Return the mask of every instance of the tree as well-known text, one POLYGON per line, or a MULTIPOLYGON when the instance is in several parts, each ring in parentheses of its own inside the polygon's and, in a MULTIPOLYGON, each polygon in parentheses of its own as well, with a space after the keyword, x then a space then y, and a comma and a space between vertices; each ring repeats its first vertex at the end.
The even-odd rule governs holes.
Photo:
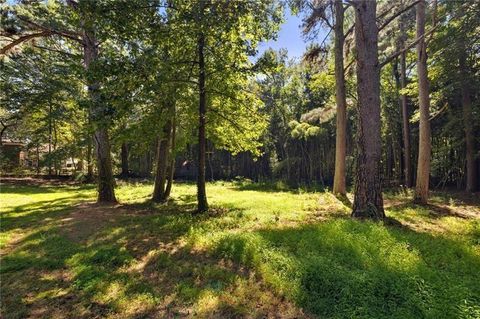
POLYGON ((418 80, 419 102, 420 117, 419 130, 419 143, 416 184, 414 200, 419 203, 426 204, 428 199, 431 151, 431 141, 430 120, 429 122, 430 112, 429 83, 427 65, 427 57, 425 36, 425 24, 426 20, 425 13, 425 9, 426 5, 425 0, 421 0, 417 5, 416 18, 416 35, 419 40, 417 44, 417 66, 418 80))
POLYGON ((376 1, 363 0, 351 1, 355 9, 355 41, 357 68, 358 123, 357 130, 357 158, 355 188, 355 193, 352 216, 360 218, 384 219, 381 177, 381 154, 380 107, 380 71, 378 59, 378 29, 376 23, 376 1))
MULTIPOLYGON (((469 64, 469 50, 467 46, 467 40, 468 30, 472 25, 461 24, 458 36, 459 45, 458 50, 459 70, 458 68, 461 90, 461 99, 465 137, 466 159, 466 191, 473 192, 477 189, 477 172, 475 158, 475 138, 473 132, 473 121, 471 93, 471 84, 473 80, 470 73, 471 66, 469 64)), ((465 22, 471 21, 468 16, 465 15, 465 10, 462 3, 458 5, 465 22)))
MULTIPOLYGON (((197 213, 204 213, 208 208, 205 183, 206 148, 208 138, 221 147, 231 147, 237 149, 255 149, 257 145, 258 131, 263 129, 263 125, 256 128, 252 125, 248 125, 252 130, 247 130, 239 124, 244 116, 251 110, 253 114, 258 103, 248 104, 252 102, 252 95, 246 88, 249 79, 256 70, 247 56, 255 54, 255 49, 260 41, 273 35, 278 28, 279 18, 279 7, 275 1, 245 2, 227 2, 215 0, 208 1, 194 1, 176 6, 176 14, 172 16, 172 24, 177 20, 184 35, 182 43, 195 43, 195 55, 188 55, 194 60, 195 72, 193 78, 196 85, 197 119, 198 130, 197 175, 197 200, 198 204, 197 213), (251 141, 244 138, 238 138, 239 132, 245 137, 249 137, 251 141)), ((256 123, 251 116, 252 124, 256 123)))
MULTIPOLYGON (((98 57, 98 48, 99 44, 95 34, 94 21, 89 19, 87 14, 83 13, 81 20, 81 25, 83 26, 82 35, 82 42, 84 53, 84 65, 87 72, 87 85, 90 102, 89 113, 94 124, 95 130, 93 135, 96 147, 98 177, 97 184, 98 195, 97 200, 102 203, 116 202, 114 187, 114 181, 112 168, 111 151, 108 129, 108 123, 104 120, 105 106, 100 96, 100 85, 99 81, 95 79, 92 69, 97 61, 98 57)), ((73 8, 77 8, 76 4, 72 1, 68 1, 73 8)))
POLYGON ((343 57, 344 53, 344 33, 343 29, 344 23, 344 8, 341 0, 335 0, 335 21, 334 30, 335 38, 334 42, 335 60, 335 68, 336 96, 337 112, 336 123, 335 172, 333 188, 333 193, 344 195, 346 194, 346 144, 347 122, 347 110, 345 81, 343 57))
MULTIPOLYGON (((334 57, 335 89, 336 115, 335 163, 333 187, 333 193, 341 195, 346 195, 346 153, 347 131, 347 110, 344 59, 344 47, 345 39, 344 28, 345 8, 342 0, 305 1, 299 0, 294 3, 296 8, 302 9, 308 12, 307 16, 304 20, 304 34, 314 33, 316 24, 321 24, 326 25, 329 29, 334 31, 334 57)), ((318 48, 321 50, 315 50, 309 54, 321 52, 322 48, 318 48)))
POLYGON ((93 135, 96 147, 98 174, 98 202, 116 202, 114 187, 108 130, 108 123, 104 121, 106 107, 100 96, 100 82, 96 78, 94 69, 98 59, 98 53, 99 43, 96 36, 95 6, 84 0, 78 2, 71 0, 67 0, 66 5, 52 6, 45 5, 31 6, 19 4, 12 12, 20 26, 25 29, 15 39, 1 49, 3 55, 15 47, 34 38, 54 36, 73 41, 82 46, 83 52, 83 64, 85 68, 89 99, 89 113, 95 129, 93 135), (71 18, 61 19, 72 14, 79 19, 71 18), (55 9, 57 12, 48 12, 55 9))
MULTIPOLYGON (((405 90, 407 86, 407 80, 406 52, 403 51, 400 55, 400 89, 403 91, 400 95, 400 99, 402 119, 403 154, 403 160, 404 180, 405 186, 409 188, 412 187, 413 179, 412 175, 411 152, 411 146, 410 131, 409 118, 408 99, 407 94, 402 90, 405 90)), ((405 45, 406 32, 405 27, 405 21, 401 17, 400 22, 400 33, 398 41, 398 50, 402 50, 405 45)))

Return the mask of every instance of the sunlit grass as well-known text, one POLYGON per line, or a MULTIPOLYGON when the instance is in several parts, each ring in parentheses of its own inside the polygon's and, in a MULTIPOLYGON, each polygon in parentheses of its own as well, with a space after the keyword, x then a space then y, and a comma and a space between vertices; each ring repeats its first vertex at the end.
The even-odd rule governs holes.
POLYGON ((196 196, 195 184, 175 183, 171 202, 156 205, 149 201, 153 186, 149 184, 118 184, 116 192, 121 205, 105 206, 90 205, 95 199, 95 190, 92 186, 78 187, 73 186, 57 187, 2 186, 1 193, 2 299, 2 316, 6 318, 43 317, 96 317, 116 318, 151 317, 260 317, 278 314, 293 317, 317 316, 324 318, 480 318, 480 210, 478 201, 453 194, 434 194, 431 206, 424 207, 411 204, 409 192, 389 193, 385 195, 389 220, 384 223, 362 222, 350 219, 350 208, 329 192, 289 190, 281 185, 215 182, 208 185, 210 212, 202 216, 193 216, 196 196))

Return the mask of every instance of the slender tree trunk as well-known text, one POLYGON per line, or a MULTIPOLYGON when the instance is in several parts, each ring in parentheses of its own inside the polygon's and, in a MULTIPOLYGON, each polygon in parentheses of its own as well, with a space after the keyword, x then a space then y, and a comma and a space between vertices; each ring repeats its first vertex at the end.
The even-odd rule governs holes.
POLYGON ((39 175, 40 173, 40 159, 39 146, 37 143, 36 150, 37 163, 36 168, 36 175, 39 175))
POLYGON ((197 186, 197 191, 198 213, 202 213, 208 211, 208 206, 206 192, 205 174, 206 164, 206 106, 206 89, 205 84, 206 80, 205 63, 204 57, 205 37, 203 33, 200 33, 198 37, 197 44, 199 64, 199 80, 198 84, 199 94, 199 117, 198 140, 198 163, 197 186))
MULTIPOLYGON (((426 46, 425 39, 423 38, 417 43, 417 66, 419 93, 419 107, 420 113, 419 136, 419 151, 417 169, 417 175, 414 201, 425 205, 428 199, 429 185, 430 162, 431 156, 431 136, 429 118, 429 109, 430 105, 429 92, 429 84, 428 79, 426 46)), ((416 34, 417 38, 421 37, 425 32, 425 0, 421 0, 417 5, 416 20, 416 34)))
MULTIPOLYGON (((411 155, 411 148, 409 120, 409 115, 407 95, 402 93, 400 96, 401 101, 402 123, 403 149, 404 171, 404 182, 406 187, 411 188, 413 184, 412 170, 411 155)), ((403 52, 400 56, 400 85, 401 89, 405 89, 407 85, 406 66, 406 54, 403 52)))
POLYGON ((477 176, 475 158, 475 139, 473 133, 472 112, 470 82, 470 76, 467 65, 467 48, 466 48, 464 36, 462 35, 460 41, 459 72, 461 84, 461 92, 464 128, 465 134, 466 158, 466 191, 473 192, 477 189, 477 176))
POLYGON ((355 34, 357 69, 358 119, 359 117, 357 136, 357 159, 355 193, 352 216, 360 218, 383 219, 384 215, 381 178, 381 137, 380 98, 380 71, 378 59, 378 29, 376 23, 376 1, 364 0, 358 0, 354 2, 356 20, 355 25, 355 34))
POLYGON ((123 177, 128 177, 129 175, 129 165, 128 161, 129 153, 128 146, 126 142, 123 142, 121 145, 121 174, 119 174, 123 177))
POLYGON ((164 126, 163 135, 158 139, 157 160, 155 182, 154 190, 152 198, 153 202, 164 202, 167 198, 166 199, 165 185, 167 177, 167 166, 169 162, 169 158, 168 153, 170 149, 171 132, 172 122, 169 118, 164 126))
MULTIPOLYGON (((410 138, 409 117, 407 96, 399 92, 406 87, 406 69, 405 52, 400 57, 400 72, 398 72, 398 59, 394 61, 394 71, 397 90, 399 93, 399 103, 400 109, 402 116, 402 136, 403 148, 401 149, 401 153, 403 156, 403 167, 401 164, 400 166, 403 170, 403 174, 399 177, 399 181, 403 177, 404 181, 404 185, 409 188, 412 186, 412 178, 410 144, 410 138)), ((397 50, 403 49, 403 41, 399 43, 397 50)))
MULTIPOLYGON (((53 121, 53 130, 54 134, 53 145, 53 149, 54 153, 56 153, 57 147, 57 130, 55 121, 53 121)), ((57 159, 55 155, 54 164, 55 175, 58 176, 59 174, 58 160, 57 159)))
POLYGON ((176 123, 175 118, 174 116, 171 134, 171 140, 170 161, 170 165, 168 171, 168 178, 165 193, 166 199, 170 196, 173 183, 174 174, 175 168, 175 162, 176 134, 176 123))
POLYGON ((335 27, 334 25, 335 39, 334 47, 335 55, 335 69, 336 91, 336 102, 337 106, 336 125, 336 137, 335 160, 335 167, 334 178, 333 193, 342 195, 346 195, 346 131, 347 127, 346 104, 346 93, 344 71, 343 51, 344 43, 344 33, 343 29, 344 23, 344 10, 342 0, 335 0, 335 27))
POLYGON ((53 106, 49 105, 49 135, 48 154, 48 175, 51 176, 52 176, 52 170, 53 172, 52 166, 51 153, 53 136, 52 131, 53 133, 52 126, 52 107, 53 106))
MULTIPOLYGON (((105 123, 102 123, 103 117, 103 111, 104 107, 100 105, 99 88, 99 84, 96 80, 92 80, 91 73, 87 78, 87 83, 90 102, 90 113, 94 120, 92 121, 95 125, 94 139, 96 147, 96 152, 98 172, 98 194, 97 201, 103 203, 115 203, 116 199, 114 189, 114 182, 111 157, 111 149, 107 126, 105 123)), ((85 30, 83 34, 84 59, 84 63, 87 73, 91 70, 92 64, 98 59, 98 44, 92 31, 85 30)))

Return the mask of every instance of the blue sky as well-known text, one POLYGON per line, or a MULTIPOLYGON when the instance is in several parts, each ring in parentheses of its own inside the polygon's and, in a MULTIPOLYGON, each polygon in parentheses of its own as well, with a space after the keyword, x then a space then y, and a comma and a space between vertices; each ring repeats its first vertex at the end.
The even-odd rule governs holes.
MULTIPOLYGON (((306 48, 309 43, 304 40, 302 36, 302 30, 301 26, 302 22, 301 18, 296 16, 291 15, 290 10, 287 9, 285 13, 285 23, 281 27, 278 36, 277 40, 271 40, 260 44, 258 50, 259 52, 257 56, 260 56, 266 49, 271 48, 277 50, 283 48, 287 48, 290 58, 301 58, 306 48)), ((319 37, 323 39, 325 32, 320 32, 319 37)), ((316 41, 319 42, 318 38, 316 41)))

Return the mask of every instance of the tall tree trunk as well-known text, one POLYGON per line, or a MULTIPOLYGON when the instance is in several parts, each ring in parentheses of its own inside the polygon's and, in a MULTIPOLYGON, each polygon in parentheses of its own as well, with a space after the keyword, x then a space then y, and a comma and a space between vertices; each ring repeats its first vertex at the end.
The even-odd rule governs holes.
MULTIPOLYGON (((429 92, 429 87, 427 65, 426 43, 424 37, 417 43, 417 66, 419 93, 419 107, 420 113, 419 136, 419 151, 417 169, 417 175, 414 201, 426 205, 428 198, 431 151, 431 136, 429 118, 429 109, 430 105, 429 92)), ((416 37, 419 38, 423 36, 425 32, 425 9, 426 5, 425 0, 421 0, 417 5, 416 20, 416 37)))
POLYGON ((171 137, 171 142, 170 159, 170 163, 168 171, 168 178, 165 193, 166 199, 170 196, 173 183, 174 174, 175 168, 175 162, 176 134, 176 124, 175 117, 174 117, 172 126, 171 137))
MULTIPOLYGON (((204 57, 205 37, 203 33, 200 33, 197 40, 197 44, 199 64, 199 80, 198 84, 199 94, 199 116, 198 139, 198 163, 197 186, 197 191, 198 213, 202 213, 208 211, 208 205, 206 193, 205 173, 206 167, 206 106, 206 89, 205 84, 206 80, 205 63, 204 57)), ((202 3, 201 5, 201 10, 203 10, 202 3)))
MULTIPOLYGON (((409 188, 412 187, 412 180, 411 157, 410 137, 409 118, 407 95, 400 93, 402 89, 405 89, 407 84, 406 73, 406 56, 404 52, 400 56, 400 72, 398 72, 398 60, 394 61, 394 71, 397 90, 399 93, 399 104, 402 117, 402 137, 403 147, 400 152, 403 156, 403 166, 399 165, 403 170, 403 174, 399 177, 404 179, 404 185, 409 188)), ((400 40, 396 50, 402 50, 404 46, 404 41, 400 40)))
POLYGON ((459 55, 459 73, 461 84, 461 96, 465 137, 466 155, 466 191, 471 192, 475 191, 477 187, 477 176, 475 158, 475 139, 473 133, 472 112, 470 82, 470 77, 469 70, 467 66, 467 47, 466 47, 464 35, 461 35, 459 55))
POLYGON ((157 159, 155 183, 152 199, 155 202, 164 202, 167 198, 166 199, 165 185, 167 177, 167 166, 169 162, 169 158, 168 154, 170 146, 172 122, 170 119, 164 124, 163 135, 158 139, 157 159))
MULTIPOLYGON (((111 153, 111 149, 107 126, 105 123, 102 123, 103 117, 103 111, 104 107, 100 105, 99 89, 100 85, 96 80, 92 80, 93 76, 90 73, 87 77, 87 83, 90 102, 90 113, 94 120, 92 121, 95 126, 95 131, 93 135, 96 147, 96 151, 98 174, 98 194, 97 201, 103 203, 115 203, 116 199, 114 189, 114 181, 112 169, 111 153)), ((92 64, 98 59, 98 45, 93 31, 84 30, 83 34, 84 64, 88 74, 91 70, 92 64)))
MULTIPOLYGON (((54 153, 56 153, 57 147, 57 141, 58 143, 57 134, 57 128, 56 123, 57 122, 53 121, 53 130, 54 134, 53 143, 53 149, 54 153)), ((58 176, 59 174, 59 170, 57 157, 55 155, 54 160, 54 165, 55 175, 58 176)))
POLYGON ((378 29, 376 23, 376 1, 364 0, 358 0, 354 2, 355 12, 355 35, 357 70, 358 115, 357 148, 357 159, 355 193, 352 216, 360 218, 381 219, 385 218, 383 204, 381 177, 381 137, 380 98, 380 71, 378 59, 378 29))
MULTIPOLYGON (((412 172, 411 153, 411 148, 409 120, 409 115, 407 95, 402 93, 400 96, 401 101, 402 121, 403 150, 404 170, 404 182, 406 187, 411 188, 413 184, 412 172)), ((406 88, 407 84, 406 67, 406 54, 405 52, 400 55, 400 86, 402 90, 406 88)))
POLYGON ((344 33, 343 29, 344 23, 344 10, 342 0, 335 0, 335 23, 334 27, 335 39, 334 45, 335 57, 335 70, 336 92, 337 115, 336 116, 336 136, 335 159, 335 169, 334 176, 333 193, 342 195, 346 195, 346 131, 347 127, 346 104, 346 93, 344 71, 343 51, 344 43, 344 33))
POLYGON ((48 154, 48 175, 51 176, 52 176, 52 171, 53 171, 52 167, 52 163, 51 154, 53 136, 52 131, 53 133, 52 126, 52 107, 53 106, 49 105, 49 128, 49 135, 48 154))
POLYGON ((128 146, 126 142, 123 142, 121 145, 121 174, 119 174, 123 177, 128 177, 129 175, 129 165, 128 161, 129 153, 128 146))

